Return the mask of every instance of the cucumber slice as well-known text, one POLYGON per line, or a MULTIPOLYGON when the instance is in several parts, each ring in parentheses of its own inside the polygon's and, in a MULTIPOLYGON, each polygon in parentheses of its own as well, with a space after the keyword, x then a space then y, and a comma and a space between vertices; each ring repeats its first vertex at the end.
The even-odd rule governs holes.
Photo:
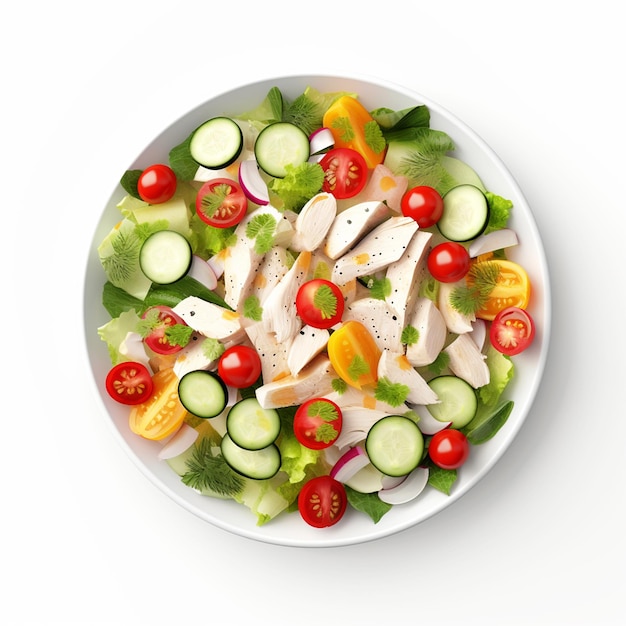
POLYGON ((461 378, 451 375, 444 375, 432 379, 428 384, 437 395, 440 401, 436 404, 429 404, 426 408, 435 419, 441 422, 450 423, 451 427, 458 429, 467 425, 476 415, 478 404, 476 393, 472 386, 461 378))
POLYGON ((385 475, 397 477, 407 475, 417 468, 422 459, 424 450, 424 442, 423 435, 414 421, 404 416, 396 415, 390 415, 378 420, 369 430, 365 444, 367 454, 373 466, 385 475))
POLYGON ((245 477, 256 480, 262 480, 271 478, 279 471, 281 464, 281 455, 278 447, 273 443, 263 449, 257 450, 247 450, 237 445, 227 432, 223 437, 220 445, 222 455, 227 464, 235 471, 245 477))
POLYGON ((233 163, 241 154, 243 147, 243 134, 241 129, 235 121, 227 117, 219 116, 207 121, 197 128, 192 135, 189 146, 190 155, 198 164, 209 169, 222 169, 233 163))
POLYGON ((310 142, 308 136, 299 127, 287 122, 277 122, 265 127, 259 134, 256 140, 254 149, 255 157, 260 168, 272 177, 283 178, 287 175, 287 166, 297 166, 307 161, 310 155, 310 142))
POLYGON ((194 370, 187 373, 179 380, 178 393, 180 401, 187 411, 200 418, 211 418, 220 415, 226 407, 228 399, 228 389, 221 379, 212 372, 205 370, 194 370))
POLYGON ((280 432, 281 426, 279 414, 275 409, 264 409, 255 396, 238 401, 229 411, 226 421, 226 429, 234 443, 240 447, 249 450, 259 450, 268 446, 276 440, 280 432))
POLYGON ((486 228, 489 217, 489 206, 486 196, 477 186, 465 184, 453 188, 443 196, 444 207, 442 216, 437 225, 439 230, 447 239, 457 242, 463 242, 471 240, 479 236, 486 228))
POLYGON ((139 257, 139 265, 145 276, 154 283, 164 285, 173 283, 184 277, 190 269, 192 260, 192 249, 186 238, 178 232, 170 230, 162 230, 154 233, 145 240, 140 250, 139 257))

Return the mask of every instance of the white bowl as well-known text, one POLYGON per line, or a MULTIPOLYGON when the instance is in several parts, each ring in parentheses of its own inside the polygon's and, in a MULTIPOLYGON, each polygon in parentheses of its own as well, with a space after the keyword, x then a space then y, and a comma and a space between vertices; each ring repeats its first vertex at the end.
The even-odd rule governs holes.
POLYGON ((533 290, 530 308, 538 328, 535 342, 526 352, 515 357, 516 375, 506 395, 515 401, 514 409, 506 424, 493 439, 473 449, 470 459, 461 469, 450 496, 429 488, 416 500, 394 508, 376 524, 365 514, 350 510, 338 525, 324 529, 315 529, 305 524, 297 513, 282 515, 262 527, 256 526, 256 517, 246 508, 233 502, 204 497, 185 486, 167 464, 157 458, 159 444, 145 440, 130 432, 127 422, 128 409, 110 399, 104 387, 105 376, 111 366, 106 347, 97 334, 97 328, 110 319, 101 304, 101 291, 105 278, 97 254, 97 246, 120 217, 115 205, 123 195, 122 189, 116 185, 95 231, 86 270, 84 297, 84 317, 87 351, 104 417, 110 424, 117 439, 143 473, 166 494, 190 512, 218 527, 247 538, 285 546, 326 547, 354 544, 384 537, 416 525, 456 502, 491 470, 513 441, 530 410, 540 382, 547 356, 550 325, 550 301, 549 276, 544 252, 532 213, 519 187, 497 155, 465 124, 428 98, 397 85, 385 81, 325 75, 282 76, 245 85, 213 98, 187 113, 163 131, 130 165, 120 162, 120 174, 126 169, 141 169, 155 162, 165 162, 170 148, 179 143, 202 121, 219 114, 235 114, 257 105, 274 85, 292 99, 302 93, 308 85, 327 92, 344 90, 357 93, 364 104, 371 109, 384 106, 397 110, 418 104, 427 104, 431 114, 431 127, 448 132, 456 146, 454 155, 470 164, 479 174, 488 189, 513 201, 514 205, 510 225, 518 234, 520 245, 511 251, 510 258, 521 263, 531 278, 533 290))

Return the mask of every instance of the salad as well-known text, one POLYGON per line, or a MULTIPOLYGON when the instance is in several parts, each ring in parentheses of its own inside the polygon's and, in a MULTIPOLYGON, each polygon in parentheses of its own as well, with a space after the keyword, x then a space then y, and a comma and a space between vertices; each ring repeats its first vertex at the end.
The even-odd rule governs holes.
POLYGON ((403 506, 430 488, 449 495, 473 448, 496 436, 514 408, 505 391, 515 373, 514 357, 532 345, 536 327, 529 310, 532 281, 523 267, 508 257, 507 251, 521 242, 509 224, 513 202, 486 188, 476 170, 455 156, 453 138, 430 126, 430 112, 424 104, 400 110, 366 108, 355 92, 322 92, 310 87, 291 101, 275 86, 253 108, 209 118, 169 151, 167 162, 125 172, 121 179, 120 220, 97 247, 104 275, 102 304, 112 319, 96 330, 108 349, 112 365, 103 383, 113 400, 128 406, 128 429, 153 443, 156 455, 191 489, 209 497, 231 499, 248 508, 260 526, 279 516, 299 512, 303 522, 320 529, 340 522, 349 507, 377 522, 395 506, 403 506))

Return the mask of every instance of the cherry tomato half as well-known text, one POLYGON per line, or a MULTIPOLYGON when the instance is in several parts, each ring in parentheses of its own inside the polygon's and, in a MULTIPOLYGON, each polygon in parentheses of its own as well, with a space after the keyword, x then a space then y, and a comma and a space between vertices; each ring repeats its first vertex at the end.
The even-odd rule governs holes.
POLYGON ((142 200, 151 204, 159 204, 170 200, 173 196, 177 187, 177 181, 175 173, 169 166, 162 164, 156 164, 148 167, 142 172, 138 179, 137 188, 138 193, 142 200))
POLYGON ((262 367, 260 357, 254 348, 243 345, 235 345, 225 351, 220 358, 218 364, 218 374, 225 384, 232 387, 240 389, 248 387, 254 384, 258 379, 261 374, 262 367))
POLYGON ((359 389, 363 386, 375 383, 378 379, 377 370, 381 352, 369 330, 360 321, 351 320, 344 323, 331 334, 327 346, 328 356, 332 365, 338 376, 348 384, 359 389))
POLYGON ((319 450, 329 447, 337 440, 342 428, 342 413, 340 407, 329 399, 323 398, 312 398, 299 406, 294 416, 293 428, 296 439, 304 446, 310 449, 319 450))
POLYGON ((146 346, 158 354, 167 355, 174 354, 180 351, 184 346, 174 343, 170 343, 166 334, 167 329, 177 325, 182 325, 187 326, 186 322, 169 307, 164 305, 156 305, 146 310, 141 319, 150 321, 150 329, 144 339, 146 346))
POLYGON ((511 306, 516 306, 525 310, 529 302, 531 291, 531 284, 529 276, 523 267, 512 261, 504 259, 490 259, 483 261, 477 263, 496 263, 500 269, 496 285, 490 293, 486 303, 475 315, 479 318, 490 321, 502 310, 511 306))
POLYGON ((459 430, 450 428, 446 428, 434 434, 431 439, 428 448, 428 453, 433 463, 443 469, 456 469, 463 465, 467 459, 470 453, 470 445, 465 435, 459 430))
POLYGON ((238 224, 246 214, 248 205, 247 197, 241 188, 234 180, 226 178, 215 178, 203 184, 196 197, 196 211, 198 215, 205 223, 218 228, 227 228, 238 224))
POLYGON ((420 228, 427 228, 436 224, 442 216, 444 205, 442 197, 437 190, 429 186, 417 186, 406 191, 401 200, 401 210, 404 216, 414 219, 418 224, 420 228))
POLYGON ((328 475, 323 475, 311 479, 303 485, 298 497, 298 509, 305 522, 316 528, 322 528, 334 525, 343 517, 347 507, 347 495, 343 484, 328 475))
POLYGON ((467 249, 462 245, 456 242, 445 242, 435 246, 431 251, 428 257, 427 264, 429 270, 432 276, 437 280, 444 283, 448 283, 455 282, 461 279, 468 273, 470 266, 470 258, 467 249))
POLYGON ((497 314, 492 322, 490 330, 490 338, 492 346, 502 353, 508 356, 513 356, 520 353, 528 348, 531 344, 535 335, 535 324, 528 312, 518 307, 509 307, 504 309, 497 314))
POLYGON ((296 311, 304 323, 315 328, 326 329, 331 327, 340 322, 344 312, 345 305, 343 295, 339 287, 330 281, 320 278, 307 281, 300 287, 296 296, 296 311))
POLYGON ((109 372, 106 378, 105 385, 108 393, 116 401, 126 405, 137 405, 149 399, 153 391, 153 381, 151 375, 146 366, 141 363, 132 361, 117 363, 109 372))
POLYGON ((364 157, 358 152, 350 148, 334 148, 325 154, 319 164, 324 171, 324 180, 322 188, 324 192, 333 194, 338 199, 350 198, 358 194, 364 187, 367 181, 368 169, 364 157))
POLYGON ((187 413, 178 396, 178 387, 179 379, 172 368, 166 368, 159 371, 152 377, 154 388, 149 398, 144 402, 133 407, 130 412, 129 419, 129 426, 132 432, 150 440, 160 440, 177 431, 181 426, 187 413))

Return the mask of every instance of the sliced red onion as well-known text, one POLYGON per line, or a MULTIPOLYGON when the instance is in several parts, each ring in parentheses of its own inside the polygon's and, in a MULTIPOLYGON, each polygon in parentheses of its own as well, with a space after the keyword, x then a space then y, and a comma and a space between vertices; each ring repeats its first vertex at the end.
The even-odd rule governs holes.
POLYGON ((193 254, 191 267, 188 274, 190 276, 212 291, 216 288, 218 280, 214 271, 211 266, 203 259, 193 254))
POLYGON ((351 448, 341 456, 330 471, 330 475, 338 481, 344 483, 349 480, 360 470, 369 464, 369 459, 364 449, 358 446, 351 448))
POLYGON ((207 264, 210 266, 218 280, 221 278, 224 272, 224 256, 219 253, 212 257, 207 260, 207 264))
POLYGON ((197 430, 185 423, 183 423, 181 427, 169 440, 161 449, 158 454, 158 458, 161 460, 165 460, 173 458, 180 455, 192 446, 195 442, 199 434, 197 430))
POLYGON ((428 483, 429 471, 426 467, 419 467, 414 470, 399 484, 394 487, 382 490, 378 492, 378 496, 383 502, 393 505, 403 504, 416 498, 424 489, 428 483))
POLYGON ((419 417, 418 426, 421 432, 425 435, 432 435, 450 426, 452 422, 442 422, 434 418, 425 406, 418 406, 416 405, 412 407, 419 417))
POLYGON ((516 233, 511 229, 501 229, 478 236, 469 246, 469 254, 472 259, 482 254, 510 247, 518 244, 518 238, 516 233))
POLYGON ((248 159, 241 162, 238 175, 240 185, 248 199, 259 205, 265 205, 269 204, 269 193, 267 185, 260 173, 256 160, 252 159, 248 159))
POLYGON ((332 132, 329 128, 323 127, 313 132, 309 137, 310 145, 310 153, 314 155, 334 146, 335 141, 332 132))

